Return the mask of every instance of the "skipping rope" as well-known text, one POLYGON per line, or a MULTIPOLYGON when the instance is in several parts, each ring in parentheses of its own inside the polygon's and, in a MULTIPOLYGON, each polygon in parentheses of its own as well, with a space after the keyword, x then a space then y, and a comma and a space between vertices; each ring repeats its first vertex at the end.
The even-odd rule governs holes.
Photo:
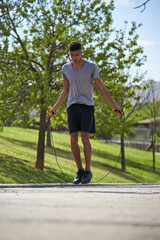
MULTIPOLYGON (((51 130, 51 126, 50 128, 51 138, 51 145, 53 146, 55 158, 57 165, 60 171, 64 177, 64 179, 63 179, 65 183, 73 183, 72 181, 68 179, 66 175, 63 171, 58 161, 56 150, 55 145, 53 139, 53 135, 51 130)), ((98 183, 108 176, 116 167, 116 166, 118 163, 120 159, 121 155, 121 151, 120 149, 120 153, 116 162, 114 166, 112 167, 110 167, 112 168, 108 171, 109 172, 97 181, 92 183, 98 183)), ((116 113, 116 111, 120 112, 117 110, 115 110, 116 113)), ((124 115, 124 114, 125 113, 121 114, 124 115)))

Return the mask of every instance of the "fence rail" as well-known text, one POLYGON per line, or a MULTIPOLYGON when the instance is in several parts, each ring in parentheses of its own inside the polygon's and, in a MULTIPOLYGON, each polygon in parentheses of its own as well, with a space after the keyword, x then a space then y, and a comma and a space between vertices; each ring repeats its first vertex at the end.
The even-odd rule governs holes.
MULTIPOLYGON (((124 142, 125 146, 136 148, 136 149, 147 150, 151 144, 151 142, 147 141, 135 141, 125 140, 124 142)), ((114 139, 116 140, 107 140, 106 142, 110 143, 119 144, 120 144, 120 140, 118 139, 114 139)), ((156 143, 156 152, 160 152, 160 143, 156 143)), ((149 150, 150 150, 151 152, 152 148, 151 146, 149 150)))

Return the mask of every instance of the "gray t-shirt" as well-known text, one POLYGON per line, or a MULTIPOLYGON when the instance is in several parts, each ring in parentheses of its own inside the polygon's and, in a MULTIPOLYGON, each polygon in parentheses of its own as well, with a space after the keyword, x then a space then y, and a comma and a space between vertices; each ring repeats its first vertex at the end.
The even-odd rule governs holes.
POLYGON ((71 106, 71 105, 76 103, 89 105, 90 106, 94 105, 93 94, 93 79, 95 78, 99 78, 99 73, 98 68, 96 64, 85 60, 83 67, 79 70, 74 70, 71 62, 66 64, 62 67, 62 74, 63 80, 68 80, 69 82, 69 93, 68 98, 67 107, 71 106))

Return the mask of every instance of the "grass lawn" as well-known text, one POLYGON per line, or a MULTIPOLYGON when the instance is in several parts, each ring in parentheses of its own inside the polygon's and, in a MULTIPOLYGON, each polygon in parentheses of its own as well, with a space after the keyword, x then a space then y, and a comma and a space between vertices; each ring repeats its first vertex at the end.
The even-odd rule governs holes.
MULTIPOLYGON (((70 148, 70 141, 68 133, 61 133, 53 132, 52 136, 56 150, 58 161, 65 175, 62 174, 58 167, 54 153, 54 149, 49 147, 45 147, 45 168, 43 171, 35 168, 36 156, 38 137, 38 130, 27 129, 11 127, 5 127, 3 131, 0 134, 0 183, 63 183, 66 181, 72 181, 77 170, 70 148)), ((126 171, 125 173, 121 171, 121 164, 120 160, 113 171, 105 178, 101 182, 123 183, 134 182, 160 182, 160 155, 156 154, 156 171, 152 171, 152 153, 127 147, 125 148, 126 158, 126 171)), ((109 144, 96 140, 91 139, 92 149, 92 171, 93 175, 92 182, 96 182, 101 178, 108 173, 111 168, 115 165, 120 153, 120 145, 109 144)), ((79 138, 82 160, 84 162, 83 150, 81 141, 79 138)))

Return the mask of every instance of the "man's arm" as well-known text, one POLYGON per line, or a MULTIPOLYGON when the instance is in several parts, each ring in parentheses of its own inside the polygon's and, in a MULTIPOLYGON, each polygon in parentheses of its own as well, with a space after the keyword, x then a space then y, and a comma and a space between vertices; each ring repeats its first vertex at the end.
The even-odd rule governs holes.
POLYGON ((103 96, 108 102, 116 113, 117 115, 122 114, 124 113, 122 112, 121 108, 118 107, 114 102, 107 89, 103 84, 100 78, 95 78, 94 80, 96 84, 96 85, 100 92, 103 96), (118 111, 115 111, 116 110, 118 111))
POLYGON ((56 111, 58 108, 64 101, 68 95, 69 91, 69 81, 67 80, 63 80, 63 89, 58 100, 55 104, 50 111, 50 117, 54 117, 52 116, 56 115, 56 111))

